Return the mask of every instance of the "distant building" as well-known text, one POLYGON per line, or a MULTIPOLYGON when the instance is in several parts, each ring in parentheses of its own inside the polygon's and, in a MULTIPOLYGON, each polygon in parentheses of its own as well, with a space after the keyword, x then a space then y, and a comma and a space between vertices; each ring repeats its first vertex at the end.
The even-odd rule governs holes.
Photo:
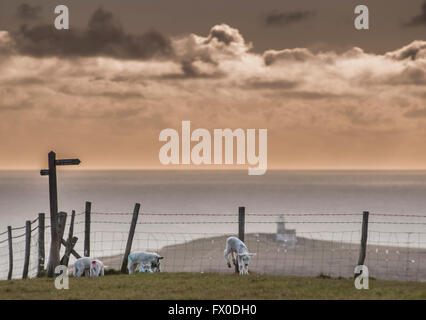
POLYGON ((285 226, 284 217, 280 215, 277 222, 277 226, 276 241, 279 241, 284 242, 284 245, 293 246, 297 243, 296 230, 294 229, 286 229, 285 226))

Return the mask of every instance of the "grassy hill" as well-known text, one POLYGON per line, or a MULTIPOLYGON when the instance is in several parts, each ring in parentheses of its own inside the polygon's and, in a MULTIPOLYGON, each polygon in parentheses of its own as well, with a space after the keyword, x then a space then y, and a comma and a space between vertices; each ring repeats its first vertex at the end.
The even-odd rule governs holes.
MULTIPOLYGON (((261 274, 292 276, 313 277, 322 274, 328 275, 335 278, 342 277, 348 278, 352 276, 359 256, 359 243, 348 243, 336 241, 330 241, 298 237, 297 245, 284 247, 282 243, 276 241, 275 234, 250 233, 246 235, 245 242, 251 252, 258 253, 250 260, 250 271, 261 274)), ((162 271, 167 272, 215 273, 232 274, 234 270, 227 268, 223 255, 226 240, 227 236, 217 236, 189 240, 183 243, 168 245, 161 248, 152 248, 148 250, 156 251, 166 258, 161 262, 162 271)), ((369 269, 370 276, 381 280, 409 280, 426 281, 426 250, 422 249, 384 246, 369 244, 367 250, 366 264, 369 269)), ((122 255, 102 256, 99 258, 108 266, 114 269, 121 269, 122 255)), ((138 247, 138 243, 134 243, 133 250, 147 250, 145 246, 138 247)))
POLYGON ((70 278, 69 285, 69 290, 57 290, 54 286, 54 280, 45 278, 5 281, 0 281, 0 299, 426 299, 426 283, 377 280, 370 280, 370 290, 355 290, 353 279, 335 279, 319 277, 314 278, 289 276, 252 274, 248 276, 239 276, 232 274, 200 273, 159 273, 157 274, 111 275, 100 278, 70 278))

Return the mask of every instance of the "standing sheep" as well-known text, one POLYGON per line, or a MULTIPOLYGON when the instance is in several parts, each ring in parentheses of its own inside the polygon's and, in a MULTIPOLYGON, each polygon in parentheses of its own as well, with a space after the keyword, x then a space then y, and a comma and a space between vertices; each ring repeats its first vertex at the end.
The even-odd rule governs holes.
POLYGON ((226 261, 229 268, 231 268, 231 264, 229 259, 229 255, 232 254, 232 260, 234 265, 237 265, 238 260, 239 275, 248 274, 248 268, 249 262, 251 257, 255 255, 255 253, 249 253, 249 252, 245 244, 239 239, 235 237, 229 237, 226 241, 226 248, 224 251, 224 256, 226 261))

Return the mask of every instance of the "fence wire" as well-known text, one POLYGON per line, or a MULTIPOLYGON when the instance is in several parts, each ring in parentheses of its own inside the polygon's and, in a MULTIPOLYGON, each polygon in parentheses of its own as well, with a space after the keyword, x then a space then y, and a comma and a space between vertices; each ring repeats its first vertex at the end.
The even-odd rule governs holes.
MULTIPOLYGON (((303 276, 313 276, 324 275, 334 277, 352 277, 358 260, 361 235, 362 213, 319 213, 245 212, 245 242, 250 252, 257 253, 250 261, 250 272, 303 276)), ((238 212, 208 212, 202 213, 180 212, 140 212, 132 244, 132 251, 147 251, 156 252, 165 257, 162 263, 162 272, 208 272, 233 273, 235 268, 228 268, 223 255, 226 238, 230 236, 238 236, 238 212)), ((372 277, 384 279, 426 281, 426 215, 412 213, 396 214, 385 213, 370 213, 366 263, 372 277)), ((127 243, 133 212, 91 212, 90 253, 91 257, 100 259, 110 268, 120 270, 127 243)), ((21 278, 25 251, 25 229, 20 227, 13 229, 14 278, 21 278)), ((73 250, 82 256, 84 252, 85 224, 85 212, 80 212, 75 215, 74 236, 79 238, 73 250)), ((38 257, 38 229, 37 220, 32 221, 31 254, 29 273, 30 277, 36 276, 38 257)), ((9 263, 8 258, 9 254, 7 232, 1 232, 0 237, 0 279, 7 278, 9 263)), ((48 258, 51 229, 47 225, 45 230, 46 248, 46 262, 48 258)), ((67 241, 71 215, 68 215, 64 237, 67 241)), ((76 258, 72 255, 70 259, 70 267, 76 258)), ((61 246, 61 257, 65 251, 65 246, 61 246)))

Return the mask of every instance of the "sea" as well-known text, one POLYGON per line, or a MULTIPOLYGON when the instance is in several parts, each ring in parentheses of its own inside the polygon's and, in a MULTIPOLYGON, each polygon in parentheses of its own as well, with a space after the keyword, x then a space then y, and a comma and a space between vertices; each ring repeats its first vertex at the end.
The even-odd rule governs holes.
MULTIPOLYGON (((369 229, 372 240, 383 233, 405 234, 403 242, 410 241, 409 236, 421 247, 426 240, 421 234, 426 234, 426 171, 297 171, 269 170, 264 176, 249 176, 246 170, 196 170, 86 171, 64 170, 58 172, 58 198, 59 210, 68 213, 68 223, 73 209, 76 213, 76 233, 83 233, 85 202, 91 201, 92 221, 91 232, 106 231, 128 233, 133 210, 136 203, 141 205, 137 228, 137 232, 174 235, 183 234, 238 234, 238 207, 245 207, 245 232, 275 233, 279 219, 284 220, 286 229, 294 229, 298 235, 309 234, 312 238, 317 233, 326 238, 337 235, 360 231, 364 210, 369 212, 369 229)), ((46 213, 46 225, 49 225, 49 203, 48 178, 37 171, 0 171, 0 234, 5 232, 8 226, 19 228, 25 225, 26 220, 34 221, 39 213, 46 213)), ((350 241, 359 241, 358 235, 351 235, 350 241)), ((38 222, 32 222, 35 228, 38 222)))

